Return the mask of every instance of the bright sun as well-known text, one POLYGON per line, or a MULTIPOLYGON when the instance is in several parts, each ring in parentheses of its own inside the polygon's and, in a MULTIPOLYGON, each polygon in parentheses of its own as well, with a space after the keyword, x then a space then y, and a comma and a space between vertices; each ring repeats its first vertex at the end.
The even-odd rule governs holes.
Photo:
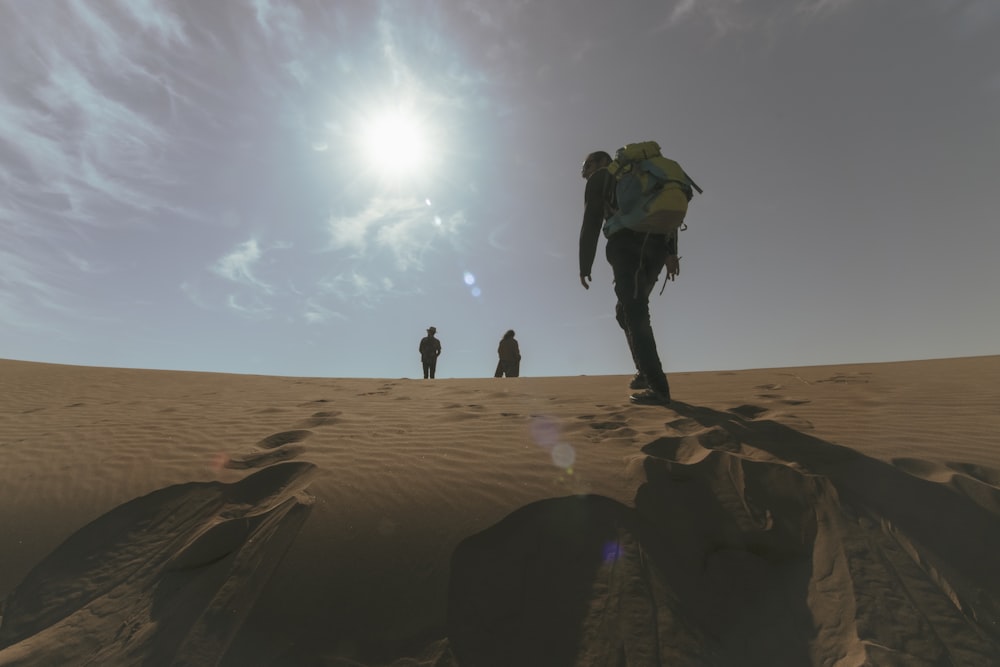
POLYGON ((420 175, 420 172, 429 166, 430 148, 428 144, 428 130, 416 114, 403 108, 385 110, 372 114, 364 123, 359 137, 361 154, 369 167, 380 176, 395 178, 420 175))

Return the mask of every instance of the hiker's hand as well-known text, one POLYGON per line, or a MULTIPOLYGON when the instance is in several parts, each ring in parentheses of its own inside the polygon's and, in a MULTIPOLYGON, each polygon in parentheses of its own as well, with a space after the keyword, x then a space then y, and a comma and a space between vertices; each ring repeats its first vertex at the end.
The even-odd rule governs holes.
POLYGON ((680 269, 679 264, 679 257, 675 255, 671 255, 666 258, 667 280, 674 281, 679 274, 680 269))
POLYGON ((591 276, 589 275, 581 275, 580 278, 581 283, 584 288, 589 290, 589 281, 591 280, 591 276))

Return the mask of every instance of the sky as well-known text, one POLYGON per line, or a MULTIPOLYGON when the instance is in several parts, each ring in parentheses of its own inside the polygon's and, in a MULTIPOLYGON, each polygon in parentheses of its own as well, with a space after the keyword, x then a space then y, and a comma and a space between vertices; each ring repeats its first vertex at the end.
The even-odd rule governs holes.
POLYGON ((616 322, 610 269, 599 248, 590 291, 580 285, 577 256, 584 186, 579 167, 586 153, 653 139, 701 185, 680 237, 681 275, 650 300, 653 326, 667 372, 745 369, 1000 354, 1000 215, 1000 4, 993 0, 643 0, 603 1, 433 0, 0 0, 0 358, 70 364, 317 377, 420 377, 418 342, 431 325, 442 342, 438 378, 492 376, 502 333, 516 330, 524 376, 631 374, 633 365, 616 322))

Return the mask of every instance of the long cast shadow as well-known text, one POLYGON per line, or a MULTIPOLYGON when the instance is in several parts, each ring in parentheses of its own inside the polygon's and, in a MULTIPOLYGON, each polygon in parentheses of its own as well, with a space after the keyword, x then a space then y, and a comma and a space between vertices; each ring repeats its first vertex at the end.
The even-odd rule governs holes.
POLYGON ((645 547, 653 530, 635 510, 604 496, 588 495, 541 500, 519 509, 492 527, 461 542, 453 554, 449 590, 448 621, 450 646, 461 667, 555 667, 575 665, 718 665, 735 663, 721 661, 719 648, 696 626, 692 626, 666 581, 645 547))
MULTIPOLYGON (((805 473, 824 476, 832 482, 842 502, 859 512, 888 521, 922 547, 970 578, 995 601, 1000 600, 1000 568, 996 567, 997 556, 1000 552, 1000 517, 949 486, 914 476, 886 462, 865 456, 854 450, 819 439, 771 420, 749 421, 735 414, 675 402, 675 411, 707 427, 720 429, 738 441, 798 466, 805 473), (947 547, 946 552, 937 553, 939 546, 947 547)), ((985 627, 1000 631, 1000 606, 980 609, 985 627)), ((973 609, 978 608, 974 600, 963 600, 963 606, 973 609)), ((653 454, 658 447, 655 442, 646 447, 653 454)))
POLYGON ((760 411, 735 409, 732 413, 676 402, 671 406, 686 421, 687 435, 659 438, 643 446, 646 480, 637 491, 634 509, 600 495, 556 498, 529 504, 457 546, 452 558, 448 611, 449 642, 462 667, 592 665, 822 665, 863 656, 871 664, 1000 664, 1000 633, 998 629, 1000 518, 954 488, 913 476, 895 467, 773 421, 753 419, 760 411))
MULTIPOLYGON (((916 477, 892 465, 769 420, 748 419, 738 414, 675 402, 671 408, 704 428, 694 435, 661 438, 643 448, 651 457, 646 463, 651 488, 641 489, 637 507, 664 507, 649 500, 666 487, 655 480, 679 468, 694 469, 679 462, 693 455, 693 441, 710 452, 705 461, 733 479, 734 499, 744 506, 746 522, 767 528, 745 533, 748 549, 802 547, 813 551, 812 562, 832 563, 838 552, 847 575, 811 582, 813 596, 825 584, 830 601, 844 594, 853 595, 856 636, 869 642, 868 655, 877 662, 882 651, 907 652, 903 644, 921 645, 922 659, 952 660, 959 654, 973 661, 1000 659, 1000 573, 995 560, 1000 551, 1000 518, 953 486, 916 477), (886 624, 884 618, 897 618, 896 624, 886 624)), ((817 618, 814 634, 823 635, 838 620, 817 618)), ((718 489, 714 497, 725 499, 725 493, 718 489)))

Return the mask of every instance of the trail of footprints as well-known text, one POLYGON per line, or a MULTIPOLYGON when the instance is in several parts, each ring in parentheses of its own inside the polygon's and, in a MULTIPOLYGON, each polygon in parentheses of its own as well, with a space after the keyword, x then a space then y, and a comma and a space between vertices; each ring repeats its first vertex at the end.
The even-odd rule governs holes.
POLYGON ((298 429, 276 433, 263 439, 256 444, 254 451, 244 454, 231 456, 225 464, 225 468, 236 469, 260 468, 300 456, 307 449, 299 443, 314 434, 311 430, 298 429))
MULTIPOLYGON (((666 428, 680 435, 673 437, 661 438, 658 442, 661 447, 679 452, 684 443, 692 439, 702 447, 708 449, 738 452, 742 450, 744 443, 739 436, 740 430, 718 424, 708 425, 691 417, 681 416, 665 423, 666 428)), ((744 404, 725 410, 738 420, 746 423, 768 418, 794 430, 805 431, 813 428, 812 423, 796 415, 781 411, 784 406, 797 406, 811 403, 809 399, 788 398, 780 392, 784 387, 779 384, 767 384, 754 387, 762 392, 756 393, 757 397, 773 404, 778 410, 762 405, 744 404)))
MULTIPOLYGON (((302 443, 315 433, 311 429, 332 424, 337 422, 341 412, 333 410, 322 410, 314 413, 297 424, 297 428, 274 433, 258 441, 250 452, 230 456, 223 467, 239 470, 257 469, 301 456, 307 449, 302 443)), ((327 403, 328 399, 319 399, 303 405, 315 407, 315 404, 327 403)))
MULTIPOLYGON (((239 470, 256 469, 299 457, 307 450, 303 442, 314 434, 313 429, 337 423, 342 412, 334 410, 320 410, 299 422, 294 429, 274 433, 258 441, 251 452, 230 456, 225 464, 226 468, 239 470)), ((717 426, 708 427, 691 418, 681 417, 665 423, 666 427, 684 436, 696 436, 704 447, 729 449, 739 445, 733 441, 732 435, 717 426)), ((593 432, 594 439, 635 435, 626 413, 617 406, 598 405, 608 411, 604 415, 586 414, 578 416, 593 432)), ((778 391, 784 388, 779 384, 766 384, 755 387, 761 392, 757 397, 785 406, 795 406, 811 403, 808 399, 787 398, 778 391)), ((749 421, 757 420, 771 412, 770 408, 749 404, 745 404, 727 410, 737 417, 749 421)), ((797 429, 812 429, 810 422, 785 413, 780 420, 797 429)), ((451 404, 446 409, 465 408, 474 413, 480 412, 485 408, 478 404, 451 404)), ((392 383, 387 383, 374 392, 360 395, 386 395, 392 387, 392 383)), ((318 399, 302 406, 315 407, 319 404, 329 403, 329 399, 318 399)), ((501 415, 505 418, 516 418, 522 415, 506 412, 501 415)))

